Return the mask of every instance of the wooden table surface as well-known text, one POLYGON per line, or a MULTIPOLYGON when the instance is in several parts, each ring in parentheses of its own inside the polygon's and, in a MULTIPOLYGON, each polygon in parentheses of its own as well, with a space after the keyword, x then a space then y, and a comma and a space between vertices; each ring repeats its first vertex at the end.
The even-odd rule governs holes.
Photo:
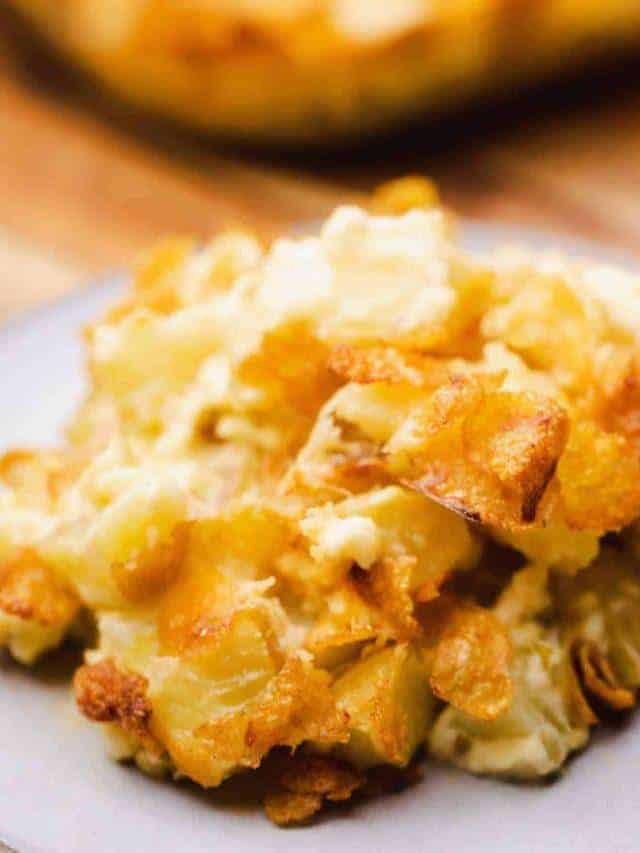
POLYGON ((326 214, 337 202, 354 199, 381 180, 410 171, 429 174, 438 182, 445 202, 464 216, 563 231, 635 251, 640 241, 640 65, 568 85, 545 88, 443 125, 426 125, 372 146, 318 156, 306 152, 287 158, 254 152, 230 153, 172 128, 139 122, 97 99, 90 88, 24 42, 12 19, 0 11, 0 316, 59 294, 109 270, 126 265, 133 256, 162 235, 189 233, 203 238, 228 225, 247 225, 268 236, 326 214))

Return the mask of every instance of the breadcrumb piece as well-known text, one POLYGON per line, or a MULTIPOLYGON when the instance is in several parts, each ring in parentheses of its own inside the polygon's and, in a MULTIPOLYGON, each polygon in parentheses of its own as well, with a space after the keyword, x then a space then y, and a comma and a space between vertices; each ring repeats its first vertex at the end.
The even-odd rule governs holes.
POLYGON ((400 640, 414 638, 419 632, 419 626, 414 616, 414 603, 410 593, 410 584, 412 572, 417 559, 409 557, 399 557, 394 560, 390 558, 379 561, 366 571, 355 565, 351 572, 351 580, 359 595, 370 605, 377 608, 393 629, 395 637, 400 640))
POLYGON ((566 449, 559 461, 557 472, 565 515, 569 526, 575 529, 592 529, 598 531, 620 530, 637 518, 640 511, 640 458, 631 441, 618 434, 606 432, 592 422, 573 424, 566 449))
POLYGON ((417 410, 400 428, 387 445, 390 467, 402 483, 438 501, 469 519, 507 529, 517 528, 535 521, 538 506, 555 471, 568 437, 570 423, 566 412, 552 400, 534 394, 493 391, 487 379, 457 375, 434 393, 425 407, 417 410))
POLYGON ((120 669, 112 659, 105 659, 93 664, 86 664, 79 668, 74 677, 74 687, 78 706, 83 714, 92 721, 103 723, 117 723, 126 732, 135 736, 149 748, 152 745, 157 746, 149 728, 152 715, 152 706, 146 694, 148 685, 147 679, 140 675, 120 669))
POLYGON ((492 613, 476 605, 455 600, 451 597, 442 596, 427 607, 422 617, 428 642, 425 655, 430 673, 430 685, 436 695, 473 717, 484 720, 494 720, 509 709, 513 695, 513 686, 510 674, 512 647, 507 631, 492 613))
POLYGON ((321 810, 323 802, 322 796, 315 794, 297 794, 286 791, 280 791, 266 795, 264 803, 265 815, 276 825, 283 827, 304 823, 321 810))
POLYGON ((294 755, 282 759, 276 777, 277 782, 283 790, 268 794, 265 800, 265 811, 270 820, 281 826, 285 826, 304 822, 321 809, 324 802, 342 802, 347 800, 365 784, 365 777, 344 763, 330 758, 308 755, 294 755))
POLYGON ((616 711, 626 710, 632 708, 636 702, 635 692, 624 687, 617 678, 606 655, 602 652, 594 642, 587 640, 579 640, 574 644, 573 656, 580 678, 587 692, 606 707, 616 711))

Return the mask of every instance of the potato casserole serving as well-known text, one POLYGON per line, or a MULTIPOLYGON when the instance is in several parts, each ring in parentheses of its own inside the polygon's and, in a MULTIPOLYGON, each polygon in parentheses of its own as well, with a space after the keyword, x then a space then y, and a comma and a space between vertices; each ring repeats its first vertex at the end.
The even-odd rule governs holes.
POLYGON ((612 54, 637 52, 640 47, 640 0, 63 0, 7 0, 54 48, 123 99, 152 112, 173 117, 207 132, 248 139, 307 144, 394 128, 413 117, 444 111, 487 94, 508 91, 549 75, 574 71, 582 65, 612 54))
POLYGON ((202 249, 180 240, 166 241, 139 262, 128 297, 85 331, 90 390, 60 449, 8 451, 0 462, 0 640, 25 665, 73 635, 87 642, 86 660, 73 678, 78 707, 88 719, 102 724, 114 755, 152 774, 174 774, 210 788, 258 766, 267 778, 265 811, 279 825, 304 821, 329 804, 407 780, 420 750, 475 773, 530 780, 553 775, 573 752, 586 746, 594 726, 634 706, 640 672, 640 280, 620 270, 511 250, 480 257, 462 249, 453 217, 433 203, 429 186, 414 178, 382 188, 367 210, 348 206, 336 210, 314 237, 278 240, 268 249, 246 233, 227 233, 202 249))

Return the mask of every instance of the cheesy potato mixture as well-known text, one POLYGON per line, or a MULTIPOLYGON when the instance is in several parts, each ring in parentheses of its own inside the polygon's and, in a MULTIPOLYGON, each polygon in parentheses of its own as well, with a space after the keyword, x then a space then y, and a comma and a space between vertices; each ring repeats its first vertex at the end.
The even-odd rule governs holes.
POLYGON ((181 241, 167 241, 140 261, 129 296, 85 332, 91 390, 59 450, 9 452, 0 462, 0 641, 27 665, 94 618, 98 634, 74 680, 77 703, 87 719, 103 724, 117 758, 134 760, 148 773, 171 773, 214 788, 234 774, 260 767, 268 777, 267 814, 281 825, 306 820, 323 806, 382 786, 381 767, 396 784, 409 774, 419 749, 474 772, 527 780, 548 776, 588 741, 593 726, 635 705, 640 668, 640 284, 621 271, 510 251, 480 258, 461 249, 452 217, 437 206, 430 186, 415 179, 384 187, 367 210, 341 207, 312 238, 278 240, 267 251, 247 234, 228 233, 201 249, 181 241))
POLYGON ((388 129, 428 111, 436 114, 491 92, 504 92, 555 72, 570 71, 609 52, 636 51, 640 42, 640 0, 281 0, 7 0, 56 49, 121 98, 151 112, 170 116, 207 132, 262 141, 309 144, 388 129))

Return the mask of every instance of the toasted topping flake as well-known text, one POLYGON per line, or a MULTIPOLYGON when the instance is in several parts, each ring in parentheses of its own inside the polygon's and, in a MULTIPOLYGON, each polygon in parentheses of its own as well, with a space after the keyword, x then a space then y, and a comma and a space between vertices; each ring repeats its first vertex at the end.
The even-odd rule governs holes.
POLYGON ((147 697, 147 680, 142 676, 120 669, 112 659, 106 659, 93 664, 83 666, 75 673, 74 682, 77 704, 84 715, 95 722, 106 723, 117 723, 125 731, 137 737, 148 745, 155 743, 149 729, 152 713, 151 705, 147 697))
POLYGON ((553 476, 567 440, 569 422, 566 413, 552 401, 529 394, 488 390, 478 379, 455 376, 449 383, 434 393, 425 406, 415 411, 390 440, 387 447, 390 468, 404 484, 434 499, 471 520, 506 528, 516 528, 535 521, 538 506, 553 476))
POLYGON ((615 711, 625 710, 634 707, 636 700, 635 693, 622 685, 616 677, 607 656, 601 651, 595 643, 587 640, 579 640, 575 643, 573 652, 581 680, 587 692, 607 707, 615 711))
POLYGON ((313 793, 303 794, 286 791, 270 793, 265 799, 264 806, 266 816, 275 824, 284 827, 304 823, 322 809, 323 799, 321 795, 313 793))
POLYGON ((507 631, 492 613, 477 606, 456 601, 450 598, 441 597, 426 608, 423 617, 427 639, 425 657, 430 674, 430 684, 436 695, 468 714, 479 719, 493 720, 505 713, 511 705, 513 689, 510 673, 512 650, 507 631))
POLYGON ((285 826, 304 822, 322 808, 323 800, 330 802, 341 802, 347 800, 366 783, 364 777, 345 764, 330 758, 297 754, 279 758, 276 780, 283 790, 268 794, 265 800, 265 811, 270 820, 281 826, 285 826))
POLYGON ((640 457, 630 441, 621 435, 601 430, 594 423, 584 422, 573 425, 565 451, 558 463, 558 474, 565 514, 569 526, 575 529, 618 530, 632 522, 640 511, 640 457))
POLYGON ((342 742, 348 738, 348 714, 337 708, 329 687, 329 679, 326 673, 315 669, 302 658, 292 657, 261 694, 241 714, 231 713, 204 725, 197 732, 198 737, 204 740, 217 757, 232 760, 243 766, 257 767, 264 756, 276 745, 295 747, 306 740, 328 745, 342 742))

